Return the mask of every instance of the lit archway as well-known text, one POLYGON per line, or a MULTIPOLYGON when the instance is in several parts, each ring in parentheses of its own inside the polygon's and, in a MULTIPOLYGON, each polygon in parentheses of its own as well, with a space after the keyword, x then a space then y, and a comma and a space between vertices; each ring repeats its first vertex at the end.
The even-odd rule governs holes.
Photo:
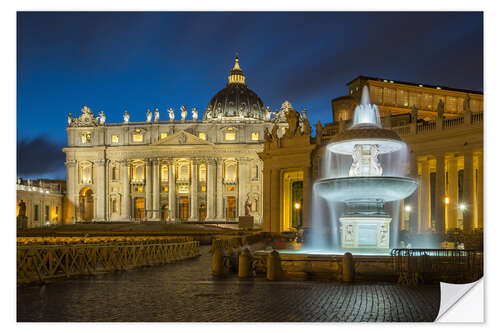
POLYGON ((92 221, 94 217, 94 204, 93 191, 88 187, 84 187, 80 192, 79 202, 80 204, 80 214, 81 220, 86 221, 92 221))

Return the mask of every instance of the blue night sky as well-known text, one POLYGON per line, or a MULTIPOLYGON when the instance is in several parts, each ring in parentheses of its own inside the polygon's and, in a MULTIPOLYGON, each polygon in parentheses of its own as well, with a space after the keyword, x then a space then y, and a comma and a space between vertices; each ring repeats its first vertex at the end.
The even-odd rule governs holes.
POLYGON ((19 176, 34 178, 40 177, 65 178, 64 155, 61 151, 65 144, 68 112, 78 116, 83 105, 88 105, 94 113, 104 109, 108 122, 121 122, 124 110, 131 112, 131 121, 144 121, 147 109, 160 108, 162 120, 168 119, 166 109, 173 107, 178 115, 181 104, 204 110, 211 97, 226 85, 228 74, 233 65, 235 52, 239 53, 241 66, 247 76, 247 85, 261 97, 265 104, 275 111, 287 98, 298 111, 305 107, 312 124, 319 120, 323 123, 332 122, 330 99, 348 94, 346 84, 358 75, 483 91, 483 13, 395 12, 297 12, 293 13, 277 12, 192 12, 188 13, 154 12, 18 12, 17 23, 17 170, 19 176))

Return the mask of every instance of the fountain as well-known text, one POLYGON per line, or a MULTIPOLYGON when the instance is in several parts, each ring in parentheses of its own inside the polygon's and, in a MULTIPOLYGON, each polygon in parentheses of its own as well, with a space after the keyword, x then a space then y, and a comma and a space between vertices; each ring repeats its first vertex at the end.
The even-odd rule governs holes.
MULTIPOLYGON (((359 253, 368 252, 388 252, 390 248, 390 226, 392 218, 385 210, 385 204, 407 198, 416 190, 417 184, 416 180, 400 175, 387 175, 378 159, 384 156, 407 150, 406 145, 396 132, 382 127, 377 106, 370 103, 368 87, 364 86, 362 93, 361 103, 355 108, 353 123, 351 127, 332 138, 327 145, 327 154, 334 154, 353 158, 347 175, 323 178, 315 183, 313 189, 313 198, 318 196, 330 203, 344 203, 344 213, 339 219, 340 226, 336 225, 331 228, 340 231, 340 249, 359 253)), ((336 217, 332 224, 337 224, 336 217)), ((392 223, 397 225, 398 219, 392 223)), ((313 224, 316 217, 312 216, 313 224)))

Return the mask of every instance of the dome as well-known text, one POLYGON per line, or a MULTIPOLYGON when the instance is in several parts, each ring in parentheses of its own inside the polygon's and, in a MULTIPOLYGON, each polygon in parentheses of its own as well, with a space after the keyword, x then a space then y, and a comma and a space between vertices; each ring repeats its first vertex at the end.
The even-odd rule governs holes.
POLYGON ((250 119, 269 120, 271 115, 270 109, 266 107, 258 95, 247 87, 245 83, 245 77, 243 72, 239 66, 239 59, 236 57, 234 66, 229 75, 227 86, 216 94, 210 101, 205 111, 204 120, 208 119, 227 118, 240 118, 250 119))

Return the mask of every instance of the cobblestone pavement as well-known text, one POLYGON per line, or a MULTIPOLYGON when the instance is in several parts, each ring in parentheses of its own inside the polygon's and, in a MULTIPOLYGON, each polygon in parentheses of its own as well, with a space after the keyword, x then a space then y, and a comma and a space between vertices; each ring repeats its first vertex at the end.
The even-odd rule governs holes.
POLYGON ((235 277, 224 279, 213 279, 210 274, 210 256, 208 247, 201 247, 202 257, 179 263, 147 268, 130 272, 105 274, 97 276, 56 281, 40 286, 17 287, 17 321, 79 321, 100 322, 123 321, 127 322, 144 321, 181 321, 272 322, 295 321, 304 322, 327 321, 433 321, 438 314, 440 299, 439 285, 410 287, 387 283, 358 283, 349 285, 338 283, 313 281, 301 282, 290 281, 268 282, 263 276, 246 281, 240 281, 235 277))

